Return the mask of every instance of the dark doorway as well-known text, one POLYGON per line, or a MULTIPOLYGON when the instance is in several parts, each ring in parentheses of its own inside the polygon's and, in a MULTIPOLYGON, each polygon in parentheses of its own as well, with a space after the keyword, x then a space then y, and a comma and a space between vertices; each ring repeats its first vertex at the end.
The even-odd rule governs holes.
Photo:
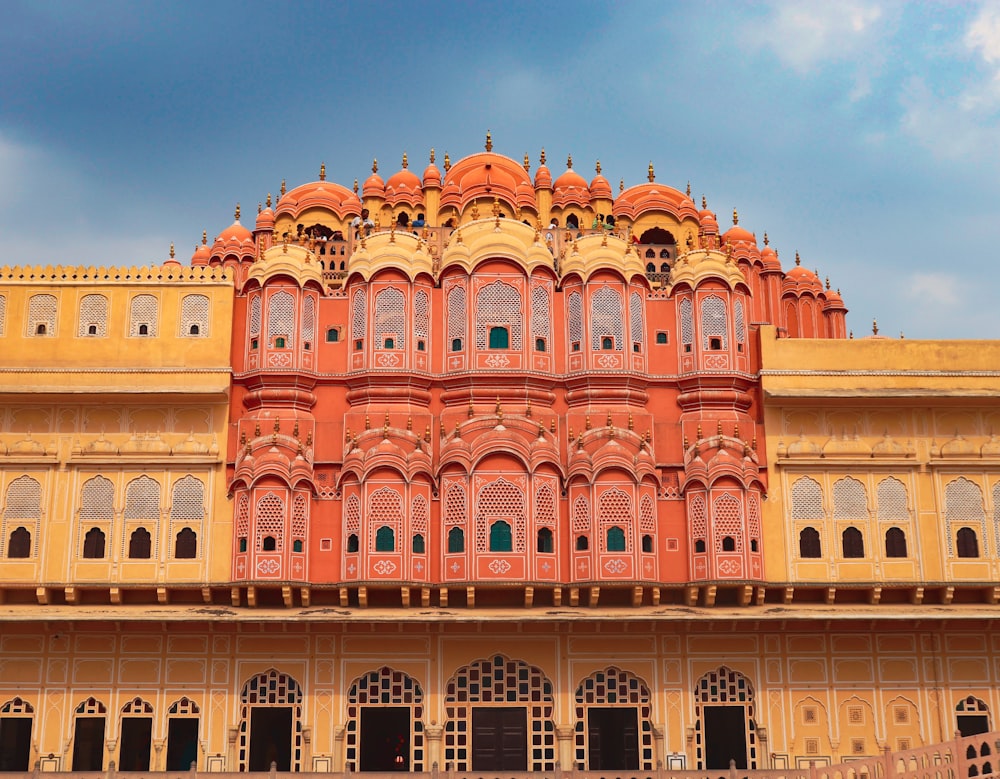
POLYGON ((278 771, 291 771, 291 763, 292 707, 256 707, 251 709, 250 728, 250 745, 248 771, 269 771, 272 762, 276 763, 278 771))
POLYGON ((29 771, 29 760, 30 754, 32 721, 31 717, 6 717, 0 719, 0 771, 29 771))
POLYGON ((703 716, 703 729, 705 756, 705 768, 710 770, 719 769, 728 769, 730 760, 735 761, 735 766, 740 769, 747 769, 747 750, 745 708, 741 706, 705 706, 703 716))
POLYGON ((119 770, 128 771, 149 771, 150 765, 152 718, 127 717, 122 719, 119 760, 119 770))
POLYGON ((198 734, 199 719, 195 718, 173 718, 168 720, 168 736, 166 766, 166 770, 172 770, 185 771, 190 769, 191 764, 197 762, 198 734))
POLYGON ((588 712, 588 770, 639 770, 638 714, 636 708, 614 707, 606 708, 590 708, 588 712))
POLYGON ((409 770, 410 749, 410 707, 363 707, 361 711, 360 732, 360 770, 384 772, 409 770))
POLYGON ((103 770, 103 766, 105 723, 105 717, 77 717, 75 723, 72 770, 103 770))
POLYGON ((477 707, 472 710, 472 771, 527 771, 527 710, 523 707, 477 707))
POLYGON ((958 729, 962 737, 967 737, 989 732, 989 719, 987 714, 958 714, 956 718, 958 729))

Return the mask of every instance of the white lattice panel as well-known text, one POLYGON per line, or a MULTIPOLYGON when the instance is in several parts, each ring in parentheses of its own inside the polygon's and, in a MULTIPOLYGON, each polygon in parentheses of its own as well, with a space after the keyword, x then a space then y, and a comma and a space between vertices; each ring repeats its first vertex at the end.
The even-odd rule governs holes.
POLYGON ((761 524, 759 495, 752 491, 747 494, 748 510, 748 526, 749 534, 752 539, 760 539, 762 531, 761 524))
POLYGON ((418 495, 414 497, 411 506, 411 528, 413 533, 417 533, 426 537, 429 525, 429 509, 427 499, 422 495, 418 495))
POLYGON ((888 477, 880 482, 877 487, 877 512, 879 520, 890 521, 905 521, 909 519, 909 513, 907 507, 907 493, 905 485, 900 481, 892 477, 888 477))
POLYGON ((949 554, 954 555, 954 548, 955 528, 963 526, 970 526, 974 528, 979 538, 984 538, 985 528, 985 512, 981 487, 962 476, 955 480, 948 483, 945 489, 945 513, 949 554))
POLYGON ((452 341, 460 339, 464 342, 466 335, 466 292, 464 287, 456 286, 449 291, 447 307, 449 343, 448 347, 450 351, 452 341))
POLYGON ((720 297, 712 295, 703 299, 701 303, 701 321, 702 343, 703 349, 708 350, 710 345, 710 338, 717 337, 721 339, 721 346, 725 351, 728 347, 726 307, 724 302, 720 297))
POLYGON ((291 534, 294 539, 305 539, 308 521, 308 500, 304 495, 300 494, 295 496, 293 502, 291 522, 291 534))
POLYGON ((579 293, 574 291, 569 294, 568 301, 568 319, 569 339, 571 344, 578 343, 582 344, 583 338, 583 314, 582 297, 579 293))
POLYGON ((547 342, 550 337, 550 304, 549 289, 540 285, 534 285, 531 292, 531 325, 533 338, 544 338, 547 342))
POLYGON ((543 526, 556 527, 556 505, 555 492, 551 486, 547 484, 543 484, 536 487, 535 498, 535 524, 538 526, 543 526))
POLYGON ((147 476, 142 476, 129 482, 126 488, 124 516, 125 520, 158 520, 160 516, 160 483, 147 476))
POLYGON ((405 301, 404 295, 399 289, 389 287, 380 291, 375 295, 374 328, 375 348, 385 348, 385 338, 393 338, 395 343, 394 348, 403 349, 405 345, 404 339, 406 330, 405 301))
POLYGON ((591 528, 591 514, 588 500, 585 496, 581 495, 576 498, 573 505, 572 520, 572 525, 574 533, 588 533, 591 528))
POLYGON ((399 538, 403 515, 402 508, 402 498, 399 492, 388 487, 382 487, 370 495, 366 520, 369 539, 370 549, 374 550, 376 546, 376 536, 380 527, 389 527, 393 532, 393 538, 399 538))
POLYGON ((259 293, 253 293, 250 303, 249 328, 249 332, 250 336, 259 336, 261 332, 262 315, 261 310, 261 301, 259 293))
POLYGON ((644 331, 643 318, 643 307, 642 298, 638 292, 633 291, 630 295, 629 302, 629 315, 630 337, 633 344, 642 344, 644 331))
POLYGON ((743 510, 741 502, 733 496, 728 494, 724 494, 714 498, 712 510, 712 517, 714 544, 716 552, 723 552, 723 539, 728 536, 734 539, 736 552, 742 552, 744 547, 744 533, 743 510))
POLYGON ((345 513, 345 528, 348 533, 357 534, 360 530, 361 511, 360 508, 360 498, 356 495, 351 495, 347 502, 345 513))
POLYGON ((256 504, 254 514, 256 551, 263 551, 264 537, 271 537, 275 539, 275 551, 282 551, 283 547, 284 534, 285 504, 281 497, 272 493, 268 493, 259 498, 256 504))
POLYGON ((705 539, 707 536, 707 505, 704 495, 696 494, 691 496, 688 506, 689 525, 691 529, 691 534, 694 539, 705 539))
POLYGON ((295 313, 295 301, 291 294, 279 290, 268 298, 268 309, 267 320, 268 324, 267 337, 272 346, 275 337, 284 337, 286 341, 286 347, 291 348, 294 343, 295 313))
POLYGON ((525 509, 525 496, 523 490, 502 477, 487 484, 480 489, 476 499, 476 538, 477 552, 486 552, 489 548, 490 527, 497 519, 510 523, 512 531, 513 551, 521 553, 525 551, 526 524, 525 509))
POLYGON ((311 342, 315 341, 316 327, 316 300, 314 296, 307 294, 303 301, 302 324, 302 338, 303 342, 311 342))
POLYGON ((793 483, 791 493, 791 513, 792 519, 819 520, 824 518, 822 491, 819 483, 808 477, 801 477, 793 483))
POLYGON ((743 303, 741 299, 736 299, 734 303, 735 337, 738 344, 745 344, 745 320, 743 303))
POLYGON ((488 331, 493 326, 506 326, 510 335, 510 348, 514 350, 522 350, 522 324, 523 320, 521 294, 516 288, 500 281, 498 281, 481 288, 477 293, 476 330, 477 349, 484 350, 488 347, 488 331))
POLYGON ((130 305, 129 335, 133 337, 143 335, 143 327, 146 335, 154 337, 158 334, 158 300, 154 295, 142 294, 132 298, 130 305))
POLYGON ((10 520, 39 520, 41 515, 41 484, 36 480, 27 476, 22 476, 13 480, 8 487, 4 507, 4 518, 10 520))
POLYGON ((206 295, 193 294, 183 296, 181 310, 181 334, 185 336, 196 335, 202 337, 209 335, 209 299, 206 295))
POLYGON ((90 335, 100 337, 107 337, 107 314, 108 300, 104 295, 91 294, 81 297, 78 327, 78 336, 82 337, 90 335), (91 327, 95 328, 94 333, 90 332, 91 327))
POLYGON ((237 502, 236 517, 236 527, 237 537, 246 538, 249 536, 249 496, 245 493, 240 495, 237 502))
POLYGON ((445 525, 465 525, 467 513, 466 496, 466 492, 464 486, 460 484, 453 484, 447 488, 445 503, 445 525))
POLYGON ((6 324, 6 313, 7 301, 6 296, 0 295, 0 335, 4 335, 6 332, 5 328, 6 324))
POLYGON ((693 344, 693 323, 692 304, 689 298, 685 298, 680 301, 678 307, 680 323, 681 341, 682 344, 693 344))
POLYGON ((850 477, 844 477, 833 484, 833 513, 834 519, 856 520, 868 518, 867 497, 864 485, 859 481, 850 477))
POLYGON ((602 338, 612 337, 615 351, 623 351, 623 325, 624 315, 622 297, 620 292, 607 286, 603 286, 591 295, 590 318, 590 330, 592 351, 600 351, 602 347, 602 338))
POLYGON ((80 518, 82 523, 88 524, 109 522, 113 519, 114 511, 114 486, 112 482, 102 476, 95 476, 84 483, 81 492, 80 518))
POLYGON ((603 549, 606 543, 608 528, 614 526, 621 528, 625 535, 626 541, 626 550, 630 552, 633 548, 633 513, 631 496, 617 487, 613 487, 602 492, 598 498, 598 519, 601 532, 601 543, 603 549))
POLYGON ((423 290, 419 290, 415 293, 414 300, 414 337, 420 339, 427 339, 429 331, 429 305, 427 292, 423 290))
POLYGON ((44 325, 46 335, 53 335, 55 331, 57 301, 55 296, 46 294, 30 296, 28 307, 28 314, 26 328, 26 335, 31 336, 38 334, 38 325, 44 325))
POLYGON ((639 514, 640 522, 640 531, 644 533, 652 533, 656 531, 655 512, 654 504, 652 498, 648 495, 644 495, 640 503, 640 510, 639 514))

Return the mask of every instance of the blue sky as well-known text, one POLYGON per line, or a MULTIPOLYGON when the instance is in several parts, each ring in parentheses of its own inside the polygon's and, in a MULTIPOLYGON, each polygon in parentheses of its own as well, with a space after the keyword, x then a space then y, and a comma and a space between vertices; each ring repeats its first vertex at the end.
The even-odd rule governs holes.
POLYGON ((495 151, 536 164, 542 146, 555 176, 572 153, 576 170, 589 177, 598 158, 612 185, 642 183, 651 160, 659 181, 706 196, 725 230, 736 206, 742 225, 762 236, 766 230, 787 269, 796 252, 842 291, 855 335, 867 335, 876 316, 882 334, 912 338, 1000 338, 1000 310, 989 291, 997 267, 1000 209, 1000 3, 905 3, 856 0, 754 3, 463 3, 57 2, 6 0, 0 46, 0 264, 155 264, 165 260, 172 240, 184 262, 206 228, 212 237, 229 224, 238 200, 250 225, 258 202, 287 179, 290 187, 316 178, 322 161, 330 178, 348 186, 367 175, 375 157, 385 178, 399 168, 404 150, 419 173, 431 147, 454 158, 481 150, 486 130, 492 130, 495 151))

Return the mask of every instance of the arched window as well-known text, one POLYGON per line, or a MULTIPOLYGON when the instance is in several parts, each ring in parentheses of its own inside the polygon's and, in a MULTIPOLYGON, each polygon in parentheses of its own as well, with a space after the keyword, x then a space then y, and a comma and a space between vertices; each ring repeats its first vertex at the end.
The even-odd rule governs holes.
POLYGON ((78 336, 92 336, 105 337, 107 333, 107 298, 98 294, 89 294, 81 297, 80 306, 78 336))
POLYGON ((192 559, 196 558, 197 552, 197 535, 194 530, 188 528, 184 528, 177 533, 175 541, 175 550, 174 557, 177 559, 192 559))
POLYGON ((394 535, 393 529, 387 526, 381 526, 376 530, 375 547, 375 552, 393 552, 395 548, 394 535))
POLYGON ((27 336, 54 334, 57 308, 57 301, 55 296, 46 294, 32 295, 28 304, 28 318, 26 332, 27 336))
POLYGON ((451 345, 451 351, 457 352, 462 350, 466 334, 467 318, 466 291, 464 287, 456 286, 449 291, 447 301, 448 331, 448 340, 451 345))
POLYGON ((623 529, 617 526, 613 526, 607 529, 606 546, 608 552, 622 552, 626 551, 625 533, 623 529))
POLYGON ((703 299, 701 305, 701 320, 702 342, 703 349, 728 349, 728 340, 726 308, 723 298, 713 295, 703 299))
POLYGON ((270 296, 267 301, 267 340, 278 348, 283 348, 287 344, 288 348, 292 348, 294 344, 295 312, 295 300, 291 294, 283 291, 278 291, 270 296), (283 341, 279 346, 278 340, 283 341))
POLYGON ((576 551, 585 551, 589 549, 589 541, 588 536, 584 535, 579 535, 576 540, 576 551))
POLYGON ((31 551, 31 534, 25 527, 17 527, 11 534, 8 542, 7 555, 8 559, 16 559, 29 558, 31 551))
POLYGON ((897 527, 890 527, 885 534, 885 550, 887 558, 903 558, 907 557, 907 550, 906 539, 904 531, 897 527))
POLYGON ((571 351, 576 352, 580 351, 583 333, 582 299, 580 294, 574 291, 570 293, 568 300, 568 325, 570 345, 571 351))
POLYGON ((736 551, 736 542, 733 536, 725 536, 722 540, 722 551, 727 552, 732 552, 736 551))
POLYGON ((820 536, 817 530, 812 527, 804 527, 799 534, 799 556, 803 558, 821 558, 821 547, 820 536))
POLYGON ((412 541, 412 552, 416 554, 421 554, 425 553, 425 543, 424 536, 418 533, 413 536, 412 541))
POLYGON ((302 553, 304 547, 302 539, 294 539, 292 546, 292 551, 296 553, 302 553))
POLYGON ((267 552, 272 552, 277 550, 277 542, 276 537, 268 535, 263 538, 261 547, 262 551, 267 552))
POLYGON ((488 348, 521 350, 523 321, 521 293, 513 286, 499 280, 480 289, 477 295, 476 326, 476 348, 482 350, 488 348))
POLYGON ((706 543, 704 539, 696 539, 694 547, 695 553, 705 553, 706 549, 706 543))
POLYGON ((510 524, 502 520, 497 520, 491 524, 489 538, 489 551, 494 552, 508 552, 512 551, 512 537, 510 524))
POLYGON ((680 321, 680 325, 681 343, 683 344, 685 353, 691 351, 694 338, 693 333, 693 321, 692 304, 691 300, 687 298, 683 298, 678 305, 678 313, 680 321))
POLYGON ((594 292, 591 298, 591 313, 590 326, 592 351, 611 350, 622 351, 624 340, 623 334, 624 308, 621 292, 606 285, 594 292))
POLYGON ((847 527, 842 534, 842 549, 843 557, 853 559, 864 557, 864 545, 862 533, 856 527, 847 527))
POLYGON ((464 553, 464 531, 459 527, 452 527, 448 533, 448 553, 464 553))
POLYGON ((406 329, 406 315, 405 297, 401 291, 393 287, 388 287, 377 293, 375 297, 374 327, 375 343, 376 348, 392 349, 399 348, 405 348, 404 338, 406 329))
POLYGON ((357 553, 359 550, 359 539, 358 535, 353 533, 348 536, 347 543, 347 553, 357 553))
POLYGON ((641 538, 642 550, 643 553, 651 553, 654 551, 653 544, 653 539, 651 535, 645 534, 641 538))
POLYGON ((134 530, 130 537, 128 555, 129 559, 149 559, 151 556, 151 537, 149 532, 143 527, 139 527, 134 530))
POLYGON ((958 530, 956 539, 957 543, 957 555, 961 558, 979 558, 979 551, 978 538, 976 532, 972 528, 964 527, 958 530))
POLYGON ((339 342, 340 333, 339 329, 335 327, 327 328, 326 337, 326 341, 332 343, 339 342))
POLYGON ((141 294, 132 298, 130 305, 130 336, 156 336, 158 320, 158 302, 155 296, 147 294, 141 294))
POLYGON ((190 336, 207 335, 209 324, 209 297, 199 294, 193 294, 182 297, 181 316, 181 332, 190 336))
POLYGON ((505 327, 491 327, 489 330, 489 349, 509 349, 509 330, 505 327))
POLYGON ((551 553, 553 550, 553 535, 551 530, 547 528, 542 528, 538 530, 537 537, 537 551, 540 553, 551 553))
POLYGON ((83 549, 83 558, 90 559, 102 559, 105 555, 105 534, 98 528, 92 528, 85 534, 83 549))

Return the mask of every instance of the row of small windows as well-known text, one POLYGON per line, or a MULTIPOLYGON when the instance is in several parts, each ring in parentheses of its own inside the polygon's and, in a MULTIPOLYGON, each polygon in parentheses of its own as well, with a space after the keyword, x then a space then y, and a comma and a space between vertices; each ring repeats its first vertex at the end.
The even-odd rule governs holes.
MULTIPOLYGON (((99 294, 87 294, 80 299, 77 335, 81 337, 108 337, 109 298, 99 294)), ((55 336, 58 305, 56 296, 48 294, 40 294, 29 297, 25 332, 27 336, 55 336)), ((132 297, 129 303, 128 335, 134 337, 156 336, 158 332, 159 301, 156 296, 149 294, 140 294, 132 297)), ((192 294, 183 297, 181 301, 180 324, 179 332, 181 336, 192 337, 207 336, 209 327, 210 300, 206 295, 192 294)), ((0 296, 0 332, 4 330, 6 307, 6 296, 0 296)))
MULTIPOLYGON (((497 520, 490 525, 488 551, 493 552, 513 552, 512 530, 510 524, 502 520, 497 520)), ((383 526, 376 529, 375 544, 375 552, 396 552, 395 532, 389 526, 383 526)), ((606 531, 606 552, 627 552, 625 531, 621 527, 613 526, 606 531)), ((465 533, 461 527, 452 527, 447 534, 447 554, 465 553, 465 533)), ((554 534, 549 528, 540 528, 536 535, 536 551, 543 554, 554 553, 554 534)), ((412 538, 412 553, 417 554, 425 554, 425 540, 423 534, 415 534, 412 538)), ((347 539, 347 553, 356 553, 360 551, 360 542, 357 534, 351 533, 347 539)), ((585 534, 576 537, 575 546, 576 551, 585 551, 589 549, 589 538, 585 534)), ((654 552, 652 535, 642 535, 641 548, 644 553, 654 552)))
MULTIPOLYGON (((841 554, 844 559, 861 559, 865 557, 864 542, 863 535, 859 529, 851 526, 844 529, 841 534, 841 554)), ((799 532, 799 554, 801 558, 814 559, 822 557, 822 546, 819 531, 808 525, 799 532)), ((906 536, 902 528, 892 527, 885 531, 884 538, 885 558, 904 558, 908 557, 906 536)))
MULTIPOLYGON (((144 527, 138 527, 130 534, 127 553, 127 559, 150 559, 152 550, 152 537, 149 531, 144 527)), ((195 559, 197 555, 197 533, 190 528, 183 528, 176 535, 174 540, 173 559, 195 559)), ((87 559, 104 559, 106 555, 106 534, 99 528, 93 526, 84 536, 83 551, 82 558, 87 559)))
MULTIPOLYGON (((711 295, 702 299, 700 306, 700 328, 702 340, 702 349, 706 351, 728 350, 730 336, 727 307, 723 299, 715 295, 711 295)), ((693 305, 690 299, 684 297, 678 305, 678 313, 680 321, 681 341, 685 352, 691 352, 695 343, 693 305)), ((744 310, 742 300, 738 298, 733 301, 734 333, 737 353, 743 351, 746 338, 744 310)))

